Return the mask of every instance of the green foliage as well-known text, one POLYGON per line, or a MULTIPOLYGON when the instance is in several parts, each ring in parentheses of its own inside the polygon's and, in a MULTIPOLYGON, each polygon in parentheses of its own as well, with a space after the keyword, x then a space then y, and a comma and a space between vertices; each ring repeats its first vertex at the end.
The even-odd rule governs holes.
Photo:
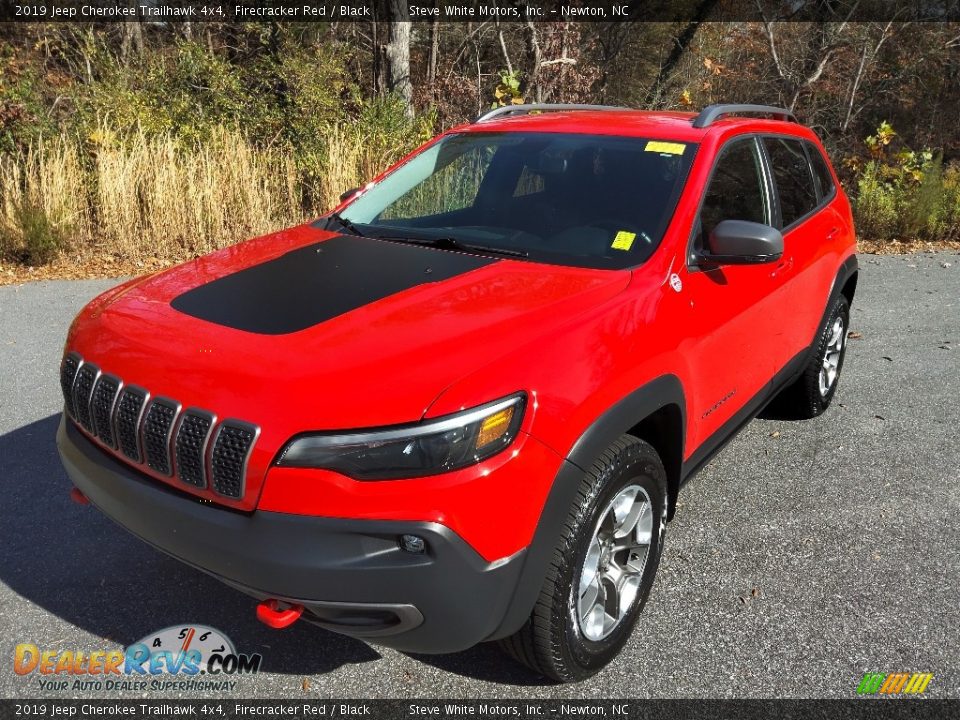
POLYGON ((886 182, 881 175, 881 169, 877 161, 870 161, 863 170, 857 182, 857 193, 854 205, 856 224, 859 236, 874 240, 895 238, 898 221, 898 208, 901 198, 891 183, 886 182))
POLYGON ((897 133, 884 121, 875 134, 868 137, 865 142, 874 158, 862 169, 857 180, 857 192, 854 204, 858 231, 862 237, 872 240, 915 240, 936 241, 956 238, 960 232, 960 167, 952 166, 944 169, 942 154, 927 150, 913 151, 905 147, 892 154, 887 151, 897 133))
POLYGON ((13 224, 0 226, 0 255, 11 257, 27 265, 39 265, 50 262, 60 251, 68 246, 70 228, 64 223, 52 218, 42 206, 25 200, 14 205, 12 216, 13 224))
MULTIPOLYGON (((382 32, 350 23, 216 23, 195 25, 192 31, 164 23, 143 23, 142 42, 131 42, 125 26, 35 24, 0 30, 0 159, 23 172, 0 179, 0 252, 34 263, 57 252, 69 238, 72 250, 104 241, 104 198, 119 197, 129 180, 115 163, 120 156, 144 167, 166 167, 164 157, 139 157, 160 149, 186 159, 202 153, 222 171, 225 187, 240 162, 217 137, 238 137, 233 147, 271 160, 250 176, 275 178, 285 209, 262 216, 295 218, 329 209, 343 190, 364 183, 440 129, 463 121, 475 112, 478 97, 496 107, 520 103, 534 91, 550 102, 590 101, 644 107, 691 107, 732 99, 767 102, 782 90, 767 56, 769 46, 760 26, 706 22, 688 37, 679 36, 673 23, 601 24, 504 24, 502 33, 474 34, 458 23, 413 35, 411 77, 418 114, 411 120, 401 99, 383 93, 382 32), (51 146, 68 137, 73 153, 70 165, 25 171, 29 147, 51 146), (536 70, 526 52, 533 31, 544 63, 536 70), (90 212, 54 198, 89 197, 90 212), (505 51, 516 70, 499 70, 505 51), (428 66, 436 70, 429 84, 424 74, 428 66)), ((932 24, 906 32, 896 28, 865 74, 853 107, 847 104, 850 74, 863 57, 860 47, 877 47, 873 27, 867 24, 847 30, 822 78, 800 97, 798 111, 804 124, 818 128, 833 153, 849 156, 843 179, 854 202, 859 232, 866 239, 960 239, 960 137, 957 130, 957 59, 946 50, 956 33, 932 24)), ((775 29, 782 56, 801 67, 808 52, 817 53, 816 39, 802 23, 781 23, 775 29)), ((450 172, 439 190, 447 203, 459 204, 470 183, 450 172)), ((159 195, 193 192, 146 171, 144 188, 159 195)))
POLYGON ((884 120, 878 127, 875 133, 865 138, 865 144, 870 151, 876 155, 880 155, 884 150, 893 140, 898 135, 888 121, 884 120))
POLYGON ((45 86, 41 75, 36 68, 22 63, 7 53, 10 51, 0 49, 0 152, 9 152, 25 146, 41 134, 51 135, 56 133, 56 126, 51 117, 50 105, 52 100, 47 97, 50 88, 45 86))
POLYGON ((240 125, 244 120, 261 122, 267 114, 265 97, 244 85, 242 74, 224 58, 211 54, 202 45, 191 42, 181 42, 166 51, 149 53, 131 67, 123 67, 118 63, 103 59, 99 80, 89 85, 79 98, 80 123, 87 129, 96 128, 103 120, 118 128, 142 131, 150 135, 170 133, 187 141, 209 137, 210 130, 219 125, 240 125))
POLYGON ((518 71, 511 72, 504 70, 498 72, 499 78, 499 82, 494 91, 494 101, 491 107, 494 108, 510 105, 523 104, 524 101, 520 87, 521 85, 521 77, 518 71))

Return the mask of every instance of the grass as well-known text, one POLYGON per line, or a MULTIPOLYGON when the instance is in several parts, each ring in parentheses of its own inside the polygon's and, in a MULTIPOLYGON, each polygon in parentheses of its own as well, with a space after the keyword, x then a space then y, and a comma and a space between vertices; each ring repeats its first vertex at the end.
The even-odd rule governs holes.
POLYGON ((304 214, 297 188, 296 171, 288 155, 277 150, 256 150, 239 134, 221 131, 206 142, 183 147, 168 136, 150 138, 139 135, 97 150, 93 183, 97 190, 91 213, 98 219, 98 229, 85 240, 121 257, 137 259, 148 256, 174 261, 198 255, 304 219, 304 214))
POLYGON ((241 240, 302 222, 336 205, 341 192, 361 184, 394 161, 409 148, 385 147, 350 126, 332 127, 322 143, 321 171, 318 178, 300 169, 289 147, 258 147, 242 134, 221 127, 206 140, 185 142, 168 135, 131 134, 121 138, 109 128, 101 128, 86 141, 66 136, 36 142, 26 152, 0 155, 0 258, 28 265, 42 264, 67 255, 81 259, 93 255, 110 255, 119 259, 167 264, 198 256, 241 240))
POLYGON ((60 140, 49 144, 37 143, 18 156, 0 156, 0 253, 26 264, 40 264, 48 262, 73 242, 75 233, 89 231, 90 227, 85 179, 76 145, 60 140))

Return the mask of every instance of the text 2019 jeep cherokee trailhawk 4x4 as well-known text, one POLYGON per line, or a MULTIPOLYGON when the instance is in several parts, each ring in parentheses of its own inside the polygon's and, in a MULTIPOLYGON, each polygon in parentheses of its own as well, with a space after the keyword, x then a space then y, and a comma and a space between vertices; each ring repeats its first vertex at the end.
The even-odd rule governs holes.
POLYGON ((276 628, 302 617, 327 628, 409 651, 446 653, 496 638, 516 657, 547 676, 566 681, 587 677, 608 663, 624 645, 650 590, 681 484, 772 398, 798 417, 812 417, 827 408, 837 386, 858 270, 850 207, 815 135, 776 107, 724 105, 691 114, 580 106, 506 107, 436 137, 317 222, 242 243, 160 273, 128 282, 93 299, 70 327, 61 374, 66 407, 57 442, 75 493, 154 546, 260 600, 258 616, 276 628))

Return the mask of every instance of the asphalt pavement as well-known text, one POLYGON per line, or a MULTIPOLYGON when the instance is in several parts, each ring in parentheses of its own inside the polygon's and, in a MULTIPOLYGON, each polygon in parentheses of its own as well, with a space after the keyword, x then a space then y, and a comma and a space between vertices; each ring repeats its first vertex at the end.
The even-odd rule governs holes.
MULTIPOLYGON (((84 303, 116 281, 59 281, 0 287, 0 697, 139 697, 146 693, 41 689, 37 674, 21 677, 13 672, 14 646, 27 642, 55 650, 119 649, 162 627, 198 622, 224 631, 242 652, 263 654, 263 673, 240 678, 230 697, 360 698, 394 697, 507 698, 527 697, 750 698, 852 697, 864 672, 931 672, 927 696, 960 698, 960 270, 958 255, 942 253, 885 257, 863 256, 848 353, 838 394, 829 412, 809 422, 756 419, 681 492, 679 514, 668 528, 664 558, 651 598, 624 653, 602 673, 581 685, 557 686, 516 664, 489 644, 450 656, 412 656, 360 642, 301 623, 278 633, 256 622, 252 600, 144 545, 94 510, 73 505, 53 441, 61 408, 57 371, 67 326, 84 303)), ((157 692, 154 699, 193 695, 157 692)))

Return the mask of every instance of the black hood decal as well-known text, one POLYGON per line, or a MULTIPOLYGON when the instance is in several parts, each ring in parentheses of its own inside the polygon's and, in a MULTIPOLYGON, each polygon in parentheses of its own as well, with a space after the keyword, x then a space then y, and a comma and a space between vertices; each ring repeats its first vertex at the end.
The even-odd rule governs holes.
POLYGON ((277 258, 220 278, 183 293, 171 302, 173 308, 188 315, 239 330, 270 335, 285 334, 300 331, 394 294, 427 283, 441 281, 493 263, 497 259, 357 236, 338 236, 326 241, 296 249, 277 258))

